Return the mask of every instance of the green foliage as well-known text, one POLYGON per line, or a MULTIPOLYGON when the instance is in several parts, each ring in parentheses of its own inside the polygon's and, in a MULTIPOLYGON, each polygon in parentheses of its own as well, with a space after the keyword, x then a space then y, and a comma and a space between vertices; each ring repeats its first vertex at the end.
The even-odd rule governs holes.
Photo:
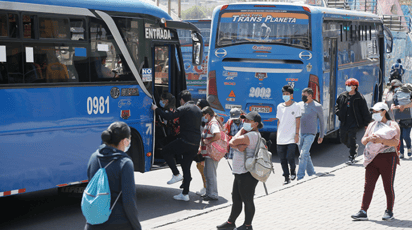
POLYGON ((206 14, 201 7, 197 6, 194 6, 182 12, 182 19, 186 20, 191 19, 202 19, 206 18, 206 14))

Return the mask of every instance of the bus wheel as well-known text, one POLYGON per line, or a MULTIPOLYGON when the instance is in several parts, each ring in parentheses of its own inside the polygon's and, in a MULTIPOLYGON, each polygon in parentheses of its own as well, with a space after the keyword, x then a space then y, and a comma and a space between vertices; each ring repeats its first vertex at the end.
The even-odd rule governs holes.
POLYGON ((130 149, 126 152, 131 158, 133 162, 134 166, 134 170, 143 173, 145 172, 145 155, 143 142, 141 136, 137 130, 133 128, 131 128, 131 134, 132 136, 130 149))

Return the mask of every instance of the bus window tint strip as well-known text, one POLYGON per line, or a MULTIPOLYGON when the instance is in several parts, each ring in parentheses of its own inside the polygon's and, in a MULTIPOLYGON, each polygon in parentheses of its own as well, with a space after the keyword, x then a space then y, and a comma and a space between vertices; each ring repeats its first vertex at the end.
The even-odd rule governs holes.
POLYGON ((247 12, 224 12, 221 16, 217 33, 217 47, 248 43, 279 44, 294 46, 310 50, 311 49, 309 25, 309 15, 302 13, 290 13, 268 12, 252 12, 248 14, 247 12))

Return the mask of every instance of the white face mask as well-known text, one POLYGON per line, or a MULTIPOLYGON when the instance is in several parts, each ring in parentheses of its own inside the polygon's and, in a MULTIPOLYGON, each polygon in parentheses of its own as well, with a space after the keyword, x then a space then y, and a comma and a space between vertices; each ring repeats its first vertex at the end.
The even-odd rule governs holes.
POLYGON ((382 121, 383 116, 379 113, 373 113, 372 115, 372 119, 379 122, 380 121, 382 121))
POLYGON ((125 151, 126 153, 129 149, 131 145, 131 140, 129 140, 129 145, 125 147, 124 153, 125 151))
POLYGON ((348 92, 352 91, 352 90, 351 86, 346 86, 346 91, 348 92))

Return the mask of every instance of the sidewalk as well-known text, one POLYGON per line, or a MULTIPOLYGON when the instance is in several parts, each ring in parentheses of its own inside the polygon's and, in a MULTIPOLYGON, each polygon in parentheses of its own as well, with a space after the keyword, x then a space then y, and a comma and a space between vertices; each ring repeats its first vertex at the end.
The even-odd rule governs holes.
MULTIPOLYGON (((319 176, 310 177, 298 182, 294 182, 266 196, 255 197, 256 212, 253 222, 254 230, 289 229, 395 229, 412 229, 412 158, 406 157, 397 168, 395 179, 395 201, 394 212, 395 220, 385 222, 381 219, 386 207, 386 198, 381 179, 377 182, 372 202, 368 211, 369 221, 353 221, 350 216, 360 210, 364 184, 364 177, 363 156, 359 156, 356 164, 349 166, 345 164, 339 165, 329 172, 319 176)), ((192 230, 196 229, 203 230, 215 230, 216 226, 226 221, 230 213, 231 206, 226 204, 209 211, 199 214, 161 226, 154 228, 160 230, 192 230)), ((244 213, 242 212, 236 223, 238 227, 243 223, 244 213)))

